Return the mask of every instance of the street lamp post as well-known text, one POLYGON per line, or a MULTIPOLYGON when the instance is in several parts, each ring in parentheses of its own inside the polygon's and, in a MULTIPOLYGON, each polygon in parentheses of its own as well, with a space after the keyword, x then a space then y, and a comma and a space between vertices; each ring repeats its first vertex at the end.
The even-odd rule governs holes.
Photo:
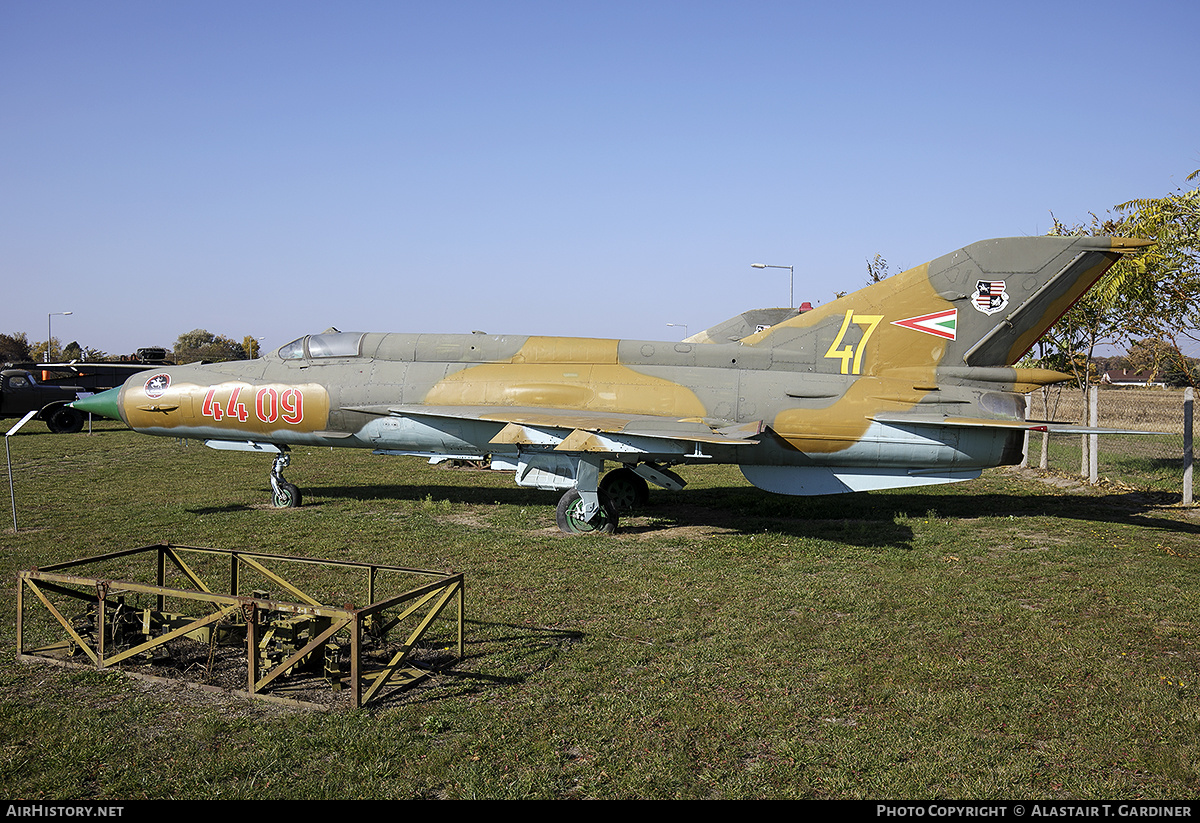
POLYGON ((45 362, 47 363, 51 362, 52 356, 52 335, 51 320, 53 316, 58 315, 65 316, 74 313, 70 311, 64 312, 54 312, 48 314, 48 333, 47 348, 45 358, 45 362))
POLYGON ((789 270, 789 308, 794 307, 794 266, 775 265, 758 263, 753 263, 751 267, 758 268, 776 268, 789 270))
POLYGON ((688 328, 687 324, 668 323, 667 326, 670 327, 682 327, 684 330, 683 336, 686 340, 688 334, 687 330, 688 328))

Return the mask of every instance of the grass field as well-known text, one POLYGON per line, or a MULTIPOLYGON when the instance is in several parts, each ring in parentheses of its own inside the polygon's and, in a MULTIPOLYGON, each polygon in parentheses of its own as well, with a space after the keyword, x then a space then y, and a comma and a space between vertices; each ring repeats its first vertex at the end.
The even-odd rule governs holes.
MULTIPOLYGON (((1139 435, 1104 435, 1098 438, 1098 483, 1125 488, 1182 495, 1183 481, 1183 460, 1181 438, 1139 435)), ((1058 434, 1050 437, 1047 465, 1048 469, 1065 474, 1081 475, 1081 435, 1058 434)), ((1030 465, 1037 467, 1040 459, 1041 435, 1033 434, 1030 445, 1030 465)))
POLYGON ((304 508, 278 511, 267 506, 269 458, 144 437, 109 424, 90 435, 53 435, 37 429, 11 437, 19 529, 6 525, 1 562, 14 592, 17 570, 161 541, 458 571, 467 575, 467 658, 408 693, 361 711, 320 712, 133 680, 120 674, 16 663, 13 600, 0 631, 0 795, 15 799, 249 798, 618 798, 1191 799, 1200 791, 1200 596, 1200 515, 1172 504, 1171 495, 1053 485, 1033 472, 997 470, 976 481, 924 490, 814 498, 779 498, 749 487, 733 467, 681 470, 691 486, 681 493, 654 492, 652 505, 611 537, 562 536, 553 525, 556 494, 518 489, 506 474, 433 468, 418 460, 321 449, 297 449, 288 476, 305 490, 304 508))

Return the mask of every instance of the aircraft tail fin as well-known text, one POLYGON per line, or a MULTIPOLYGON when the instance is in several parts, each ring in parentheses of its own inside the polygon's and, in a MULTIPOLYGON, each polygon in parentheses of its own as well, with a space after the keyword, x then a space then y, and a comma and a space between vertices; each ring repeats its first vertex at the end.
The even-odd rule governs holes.
POLYGON ((895 368, 947 366, 992 367, 1013 365, 1122 255, 1138 252, 1153 242, 1137 238, 1048 236, 983 240, 744 338, 741 344, 780 349, 780 356, 795 360, 807 351, 814 360, 814 370, 857 375, 878 374, 895 368))

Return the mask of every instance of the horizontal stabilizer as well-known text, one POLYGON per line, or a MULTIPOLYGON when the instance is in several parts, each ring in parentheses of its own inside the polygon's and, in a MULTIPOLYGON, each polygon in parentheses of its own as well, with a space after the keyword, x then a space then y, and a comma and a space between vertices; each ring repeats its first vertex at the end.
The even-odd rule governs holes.
POLYGON ((1029 425, 1029 430, 1035 432, 1046 432, 1056 434, 1087 434, 1110 435, 1154 435, 1173 434, 1169 432, 1101 427, 1094 427, 1065 423, 1027 421, 1029 425))

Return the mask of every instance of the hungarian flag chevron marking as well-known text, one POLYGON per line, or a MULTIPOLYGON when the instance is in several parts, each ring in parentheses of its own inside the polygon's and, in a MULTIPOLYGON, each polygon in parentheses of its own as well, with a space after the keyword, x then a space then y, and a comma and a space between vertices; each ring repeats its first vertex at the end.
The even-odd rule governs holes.
POLYGON ((956 339, 957 309, 951 309, 943 311, 891 322, 896 325, 951 340, 956 339))

